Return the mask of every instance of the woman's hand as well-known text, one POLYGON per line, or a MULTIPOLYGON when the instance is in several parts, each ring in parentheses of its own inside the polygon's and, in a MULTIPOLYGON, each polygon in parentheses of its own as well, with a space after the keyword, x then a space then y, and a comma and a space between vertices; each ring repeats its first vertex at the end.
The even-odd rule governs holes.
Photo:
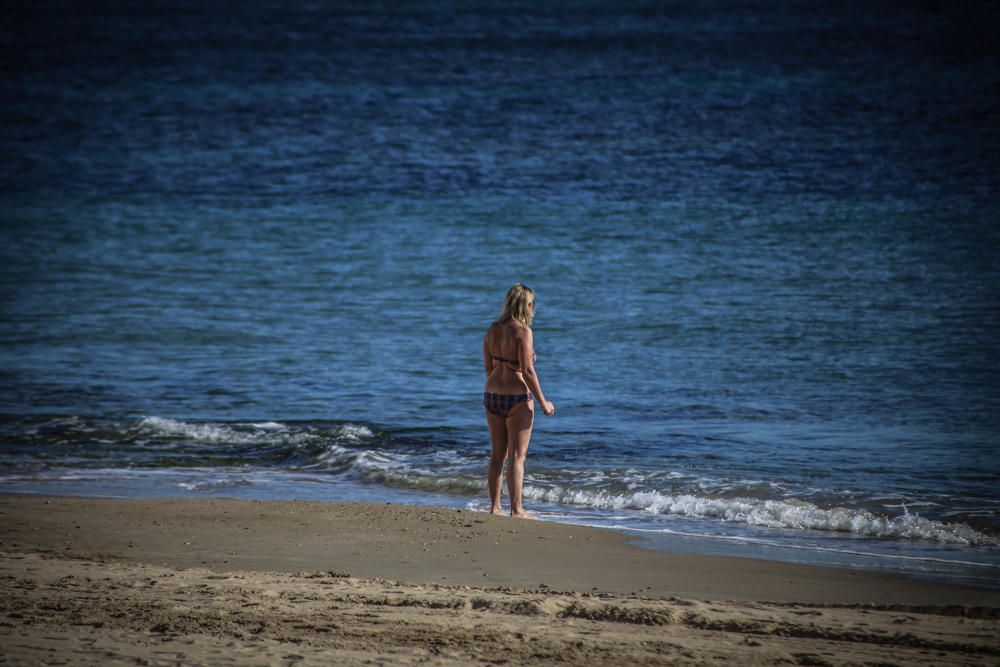
POLYGON ((542 410, 545 416, 552 416, 555 412, 555 408, 554 404, 550 401, 541 401, 542 410))

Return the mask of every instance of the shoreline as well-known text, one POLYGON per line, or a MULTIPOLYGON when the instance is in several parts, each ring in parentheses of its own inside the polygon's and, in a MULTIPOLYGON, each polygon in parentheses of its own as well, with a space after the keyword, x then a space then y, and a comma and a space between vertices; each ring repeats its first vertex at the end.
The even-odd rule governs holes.
MULTIPOLYGON (((641 548, 665 553, 695 556, 719 556, 817 567, 873 572, 914 579, 1000 591, 1000 565, 994 556, 978 552, 976 547, 968 554, 945 543, 944 549, 933 549, 934 544, 917 553, 904 541, 896 541, 903 551, 888 552, 877 539, 874 546, 864 542, 853 543, 851 533, 832 545, 822 541, 837 538, 835 533, 822 533, 813 541, 784 541, 782 536, 713 533, 710 526, 681 525, 670 530, 652 529, 627 523, 610 523, 589 517, 575 517, 561 508, 538 503, 531 506, 537 517, 548 522, 606 530, 625 535, 631 543, 641 548)), ((247 492, 237 488, 235 493, 177 493, 175 478, 164 483, 154 477, 141 482, 133 480, 120 484, 111 483, 101 492, 92 484, 65 488, 11 484, 8 490, 0 490, 0 496, 57 497, 120 500, 230 500, 276 502, 297 500, 330 504, 412 506, 484 512, 488 503, 477 505, 449 495, 371 485, 339 480, 335 492, 310 493, 311 488, 287 488, 276 494, 247 492)))
POLYGON ((731 556, 667 552, 642 546, 636 537, 614 529, 553 522, 517 520, 464 509, 403 504, 284 500, 243 500, 224 498, 164 498, 136 499, 0 494, 0 548, 60 555, 109 558, 177 567, 205 567, 220 571, 236 569, 271 571, 321 570, 331 563, 362 577, 386 577, 421 583, 533 587, 540 583, 569 590, 653 596, 699 596, 709 598, 833 604, 953 604, 1000 607, 1000 590, 919 578, 896 573, 731 556), (531 553, 531 566, 518 561, 531 553))
POLYGON ((17 661, 54 655, 84 665, 92 653, 73 653, 59 636, 123 656, 146 656, 168 644, 193 662, 265 661, 283 651, 317 663, 334 655, 351 664, 373 649, 390 663, 420 661, 420 655, 444 664, 484 661, 492 650, 511 664, 563 661, 574 663, 617 658, 638 663, 707 661, 721 655, 738 662, 821 664, 888 662, 937 664, 966 663, 999 655, 1000 591, 910 579, 896 575, 721 556, 695 556, 645 550, 614 531, 538 521, 524 521, 464 510, 402 505, 212 499, 136 500, 0 495, 0 562, 11 592, 0 608, 0 649, 17 661), (215 655, 224 639, 231 649, 215 655))

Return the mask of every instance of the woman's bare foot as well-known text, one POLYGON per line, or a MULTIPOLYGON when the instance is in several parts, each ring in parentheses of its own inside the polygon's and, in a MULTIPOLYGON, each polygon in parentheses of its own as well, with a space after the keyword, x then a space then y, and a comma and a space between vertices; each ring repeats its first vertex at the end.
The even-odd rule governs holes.
POLYGON ((521 510, 516 512, 512 511, 510 516, 514 518, 529 519, 536 519, 533 515, 524 510, 521 510))
POLYGON ((492 508, 490 512, 493 515, 501 516, 505 516, 505 514, 502 510, 502 509, 498 507, 499 508, 492 508))

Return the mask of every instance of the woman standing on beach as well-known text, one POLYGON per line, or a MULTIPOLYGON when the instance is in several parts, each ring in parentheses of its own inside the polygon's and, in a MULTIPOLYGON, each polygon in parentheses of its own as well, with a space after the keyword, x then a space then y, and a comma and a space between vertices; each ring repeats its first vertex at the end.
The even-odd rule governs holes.
POLYGON ((491 514, 502 514, 500 501, 503 467, 506 459, 511 460, 508 472, 508 488, 510 499, 510 513, 512 517, 533 518, 524 509, 522 501, 524 463, 530 439, 534 415, 533 399, 537 398, 545 415, 550 416, 556 411, 552 402, 545 400, 534 365, 536 360, 533 345, 533 335, 530 327, 535 311, 535 292, 519 282, 511 287, 506 296, 501 317, 488 328, 483 341, 483 356, 487 379, 484 394, 484 403, 492 444, 492 450, 488 473, 488 482, 491 501, 491 514))

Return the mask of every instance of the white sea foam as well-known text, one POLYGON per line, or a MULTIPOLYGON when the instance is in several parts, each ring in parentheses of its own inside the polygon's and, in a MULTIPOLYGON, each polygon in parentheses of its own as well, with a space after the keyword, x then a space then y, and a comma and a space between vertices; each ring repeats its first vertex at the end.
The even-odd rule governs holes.
POLYGON ((1000 538, 982 533, 965 524, 934 521, 909 512, 890 518, 876 515, 864 509, 838 507, 825 509, 803 501, 794 499, 716 498, 685 494, 672 495, 651 491, 641 491, 630 494, 611 494, 601 491, 525 485, 523 493, 526 498, 553 503, 591 507, 599 509, 636 509, 652 513, 717 519, 757 526, 842 532, 871 537, 921 539, 950 544, 1000 546, 1000 538))
POLYGON ((270 430, 280 430, 285 428, 285 425, 276 422, 271 421, 267 422, 255 423, 250 423, 249 426, 256 428, 270 430))
MULTIPOLYGON (((272 421, 268 422, 231 425, 212 423, 194 423, 162 417, 145 416, 138 423, 139 428, 158 436, 179 437, 188 439, 201 443, 243 445, 263 444, 280 442, 285 444, 300 445, 315 441, 320 436, 316 433, 306 432, 292 432, 286 425, 272 421)), ((361 442, 371 438, 374 434, 367 426, 348 423, 337 427, 334 432, 335 436, 347 442, 361 442)))
POLYGON ((368 427, 361 425, 347 424, 339 427, 339 433, 344 439, 355 442, 359 442, 373 437, 373 432, 368 427))
POLYGON ((651 534, 666 534, 722 541, 738 542, 787 549, 833 553, 899 560, 919 561, 955 565, 971 566, 987 568, 1000 569, 1000 565, 975 561, 924 556, 910 556, 893 553, 889 554, 853 549, 826 547, 809 544, 795 544, 740 536, 711 534, 665 529, 651 529, 611 523, 612 524, 579 523, 578 525, 600 528, 612 528, 618 530, 651 534))
POLYGON ((159 435, 189 438, 199 442, 217 444, 255 444, 268 435, 254 431, 242 432, 222 424, 196 424, 162 417, 148 416, 140 420, 139 427, 159 435))
POLYGON ((178 482, 177 486, 186 490, 196 492, 206 492, 254 484, 253 481, 246 477, 233 478, 215 477, 217 478, 199 479, 193 479, 189 481, 178 482))

